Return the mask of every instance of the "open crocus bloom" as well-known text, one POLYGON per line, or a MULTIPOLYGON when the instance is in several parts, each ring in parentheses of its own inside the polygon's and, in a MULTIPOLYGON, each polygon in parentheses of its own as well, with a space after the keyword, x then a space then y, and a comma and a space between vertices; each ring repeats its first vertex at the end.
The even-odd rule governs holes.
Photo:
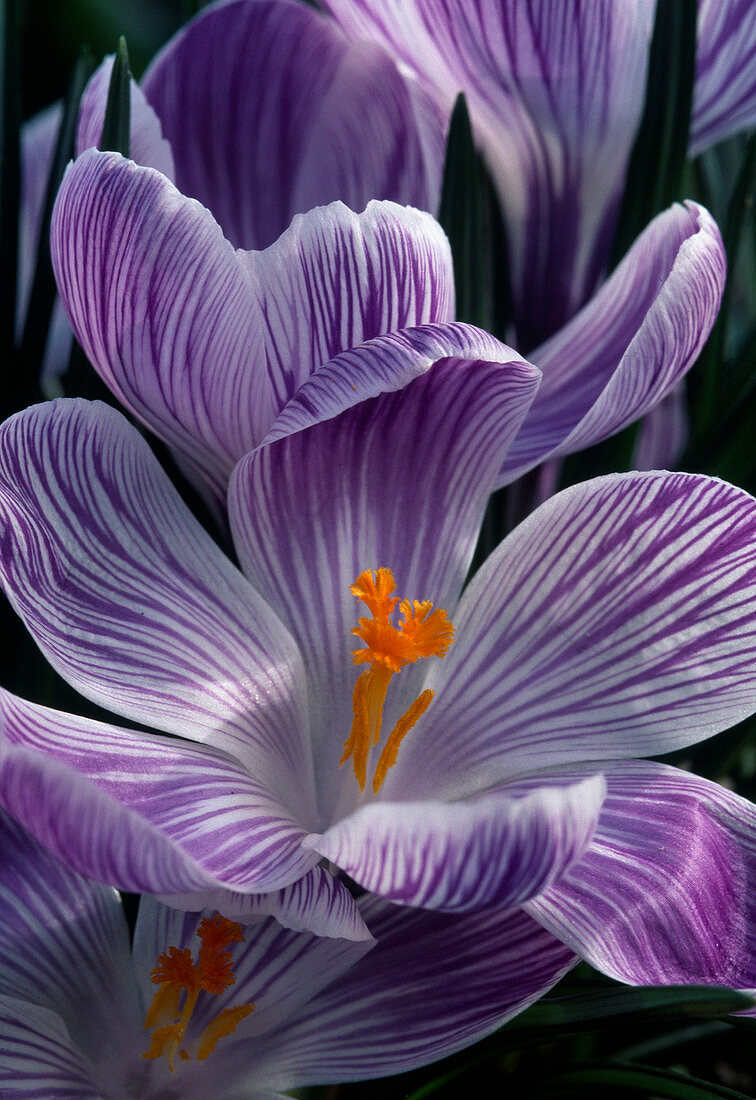
MULTIPOLYGON (((447 115, 459 90, 466 94, 476 135, 485 152, 498 188, 507 229, 518 346, 527 352, 559 329, 589 298, 606 268, 629 157, 641 116, 649 47, 655 12, 654 0, 466 0, 325 0, 325 6, 353 39, 383 44, 421 83, 447 115)), ((690 146, 693 155, 718 140, 756 122, 756 10, 750 0, 699 0, 697 64, 690 146)))
POLYGON ((271 1097, 281 1088, 378 1076, 413 1068, 474 1042, 546 992, 573 963, 575 956, 524 912, 482 914, 469 918, 402 909, 373 898, 358 903, 381 939, 359 943, 285 931, 271 918, 243 928, 217 915, 183 914, 147 898, 141 901, 132 950, 117 892, 80 877, 57 862, 17 825, 0 813, 0 1030, 0 1089, 3 1095, 35 1100, 49 1096, 157 1100, 196 1100, 271 1097))
POLYGON ((461 914, 525 906, 557 936, 608 972, 629 981, 722 981, 745 988, 755 987, 752 904, 756 816, 744 799, 682 771, 633 759, 694 742, 734 723, 756 707, 756 501, 730 485, 698 475, 616 474, 555 495, 507 538, 462 592, 488 492, 536 388, 537 372, 519 360, 441 359, 413 379, 325 418, 322 409, 360 381, 359 360, 343 356, 303 386, 259 446, 237 464, 229 484, 228 515, 242 574, 229 562, 187 511, 137 432, 114 409, 79 401, 57 401, 23 411, 0 428, 0 495, 3 581, 9 597, 52 664, 83 694, 132 719, 178 736, 149 735, 51 710, 2 694, 1 804, 43 844, 79 872, 192 909, 215 908, 233 919, 270 912, 291 926, 360 940, 366 916, 343 885, 342 871, 368 892, 408 907, 461 914))
MULTIPOLYGON (((276 242, 261 252, 235 250, 208 209, 181 194, 163 173, 90 148, 70 166, 61 187, 53 217, 52 254, 59 289, 76 334, 92 363, 119 400, 166 442, 220 511, 225 510, 228 480, 235 463, 264 440, 279 415, 276 431, 293 430, 295 419, 327 418, 357 400, 399 386, 440 358, 520 358, 478 331, 454 323, 453 275, 448 241, 430 215, 388 202, 373 202, 359 215, 336 203, 300 215, 276 242), (319 395, 311 417, 305 416, 312 392, 319 395)), ((514 442, 504 421, 494 486, 505 484, 544 460, 581 449, 626 426, 661 401, 693 363, 715 320, 724 282, 725 262, 719 232, 705 209, 692 203, 674 206, 652 222, 614 274, 575 319, 533 354, 544 380, 529 415, 521 420, 514 442)))

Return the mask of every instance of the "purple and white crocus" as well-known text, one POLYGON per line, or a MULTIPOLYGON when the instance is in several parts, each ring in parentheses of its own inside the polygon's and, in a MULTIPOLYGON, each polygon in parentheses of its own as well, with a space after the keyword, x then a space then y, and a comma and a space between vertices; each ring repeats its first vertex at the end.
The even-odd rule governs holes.
MULTIPOLYGON (((506 226, 518 347, 527 353, 563 326, 591 296, 606 270, 630 153, 641 117, 650 43, 656 6, 652 0, 470 0, 325 0, 324 5, 352 40, 381 44, 413 75, 447 118, 458 91, 465 91, 477 139, 484 150, 499 193, 506 226)), ((689 151, 692 157, 726 136, 756 124, 756 10, 750 0, 699 0, 696 71, 689 151)))
MULTIPOLYGON (((361 215, 336 202, 299 216, 279 239, 262 252, 235 250, 208 209, 182 194, 163 173, 90 148, 67 169, 52 218, 52 256, 59 288, 76 336, 103 379, 125 407, 164 440, 220 513, 225 510, 228 479, 235 464, 262 441, 288 405, 307 420, 304 393, 316 377, 350 376, 346 387, 320 385, 316 420, 382 390, 387 366, 405 380, 441 357, 498 357, 502 345, 468 327, 454 325, 453 273, 448 242, 431 215, 387 202, 372 202, 361 215), (351 372, 361 379, 353 390, 351 372)), ((501 461, 492 486, 506 484, 542 461, 584 448, 627 425, 660 402, 692 365, 716 318, 724 282, 725 260, 719 232, 705 209, 692 203, 673 207, 650 224, 621 265, 589 304, 534 356, 544 378, 532 407, 511 440, 503 423, 501 461)))
POLYGON ((235 919, 269 913, 293 927, 361 940, 367 916, 343 885, 342 872, 371 894, 409 908, 464 915, 523 908, 567 945, 616 978, 633 982, 718 982, 756 988, 752 879, 756 854, 756 811, 747 801, 701 778, 637 758, 690 744, 731 725, 756 709, 756 501, 737 488, 699 475, 619 474, 575 487, 550 499, 509 536, 463 590, 487 496, 537 388, 538 371, 495 342, 437 361, 398 384, 405 333, 385 341, 383 390, 333 414, 335 398, 364 384, 364 363, 356 353, 340 357, 302 386, 261 443, 234 467, 227 510, 240 572, 188 512, 140 436, 118 412, 96 403, 60 400, 25 410, 0 428, 0 556, 4 589, 53 666, 84 695, 117 713, 175 736, 142 733, 44 708, 3 692, 0 804, 47 848, 81 874, 194 910, 212 907, 235 919))
MULTIPOLYGON (((396 282, 397 299, 412 303, 384 315, 375 307, 355 325, 355 303, 346 300, 349 321, 343 324, 333 251, 346 236, 350 277, 361 279, 357 222, 332 212, 328 229, 306 211, 337 198, 359 212, 373 198, 437 210, 447 105, 417 78, 399 72, 390 54, 374 43, 350 41, 331 20, 289 0, 231 0, 207 7, 163 49, 132 93, 131 159, 161 171, 166 186, 135 177, 102 192, 91 164, 70 173, 52 239, 56 271, 74 328, 100 375, 126 407, 158 433, 200 479, 209 480, 216 508, 223 508, 224 482, 232 464, 263 437, 252 431, 268 413, 258 409, 248 416, 252 379, 272 371, 282 396, 282 372, 294 383, 329 356, 399 325, 455 319, 449 258, 434 239, 435 288, 425 298, 396 282), (193 307, 226 337, 187 342, 182 320, 193 307), (196 307, 201 281, 219 274, 234 286, 227 304, 210 295, 196 307), (194 397, 202 390, 201 408, 182 408, 174 375, 185 362, 194 397), (230 247, 270 251, 237 261, 241 272, 230 273, 230 247), (292 271, 284 257, 299 248, 310 255, 304 270, 292 271), (262 309, 253 369, 253 339, 240 330, 262 309), (331 278, 318 276, 312 295, 307 284, 307 266, 331 267, 331 278), (272 277, 283 310, 270 306, 261 280, 272 277), (130 269, 135 280, 122 307, 120 275, 130 269), (178 202, 166 181, 207 208, 178 202), (246 323, 233 318, 235 301, 251 312, 246 323), (319 342, 307 332, 323 325, 328 335, 319 342), (207 243, 206 257, 192 243, 194 233, 207 243), (228 382, 217 382, 219 352, 228 382), (149 237, 165 243, 165 250, 149 250, 149 237), (290 220, 300 212, 307 216, 289 231, 290 220)), ((661 401, 696 356, 713 323, 724 279, 724 257, 716 229, 702 208, 691 204, 665 212, 638 241, 625 268, 614 276, 578 320, 529 355, 545 375, 538 404, 499 483, 509 481, 541 459, 580 450, 632 422, 661 401)), ((27 141, 25 252, 31 258, 54 128, 49 117, 38 122, 27 141)), ((80 153, 100 142, 110 63, 103 64, 85 92, 76 143, 80 153)), ((64 318, 57 318, 49 365, 66 363, 69 338, 64 318)), ((579 285, 564 256, 537 285, 579 285)), ((606 48, 605 38, 588 35, 583 47, 606 48)), ((387 275, 392 282, 402 271, 389 255, 387 275)), ((613 115, 606 136, 614 157, 613 115)), ((541 238, 527 228, 529 242, 541 238)))
POLYGON ((224 966, 231 983, 214 993, 204 981, 192 1010, 190 982, 177 1005, 161 1005, 167 990, 149 979, 161 955, 164 972, 187 949, 200 970, 200 914, 185 915, 146 898, 141 901, 132 949, 117 892, 65 869, 16 824, 0 813, 0 1032, 0 1092, 5 1096, 38 1100, 42 1097, 163 1100, 269 1100, 290 1087, 380 1076, 410 1069, 471 1044, 550 989, 576 957, 523 911, 458 916, 403 909, 367 896, 357 903, 379 938, 359 943, 285 931, 271 918, 232 932, 224 966))

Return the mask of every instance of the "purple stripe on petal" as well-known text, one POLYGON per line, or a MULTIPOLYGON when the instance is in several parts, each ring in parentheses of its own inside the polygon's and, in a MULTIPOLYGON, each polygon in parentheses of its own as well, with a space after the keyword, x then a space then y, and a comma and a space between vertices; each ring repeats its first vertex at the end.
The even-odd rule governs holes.
POLYGON ((726 262, 720 234, 709 213, 694 203, 675 205, 654 220, 635 243, 625 259, 584 310, 532 356, 543 372, 543 382, 530 413, 502 468, 502 483, 510 481, 546 458, 572 453, 613 434, 655 406, 676 384, 694 362, 716 319, 724 285, 726 262))
MULTIPOLYGON (((594 965, 616 979, 635 984, 698 983, 753 989, 756 985, 756 812, 752 803, 714 783, 665 765, 640 760, 602 765, 607 784, 607 797, 594 841, 586 856, 569 870, 563 880, 526 906, 533 916, 594 965)), ((588 768, 567 771, 562 781, 571 782, 588 768)))
POLYGON ((197 911, 201 908, 215 909, 231 919, 245 924, 271 915, 285 928, 297 931, 308 931, 318 936, 343 938, 354 941, 367 940, 371 937, 349 891, 343 883, 323 867, 316 866, 295 882, 279 891, 266 893, 244 894, 221 889, 212 894, 206 891, 182 895, 169 895, 159 898, 165 905, 182 910, 197 911))
MULTIPOLYGON (((135 733, 37 706, 3 692, 0 696, 5 752, 1 768, 3 805, 43 843, 78 871, 128 890, 167 893, 198 891, 199 909, 211 903, 202 899, 224 887, 235 891, 272 890, 288 884, 311 868, 315 860, 299 848, 305 829, 237 761, 206 746, 181 740, 135 733)), ((318 893, 306 897, 311 912, 329 908, 329 898, 318 893)))
MULTIPOLYGON (((311 683, 310 697, 324 827, 333 817, 344 775, 337 763, 351 724, 351 697, 356 675, 349 654, 359 609, 349 587, 364 569, 392 568, 401 597, 430 600, 452 612, 466 573, 493 476, 531 401, 538 379, 537 372, 510 350, 467 326, 430 326, 394 334, 338 358, 302 389, 295 419, 282 416, 287 431, 328 415, 333 417, 264 446, 241 461, 234 473, 229 492, 229 515, 239 559, 251 582, 289 626, 306 656, 311 683), (339 408, 382 389, 388 391, 335 415, 339 408), (332 397, 327 392, 330 377, 334 380, 332 397)), ((411 692, 418 680, 409 669, 402 691, 411 692)))
POLYGON ((52 253, 60 291, 80 342, 105 381, 121 400, 177 453, 183 465, 206 482, 219 510, 225 507, 226 481, 235 462, 259 443, 279 412, 311 373, 338 353, 400 326, 448 320, 453 313, 453 280, 448 241, 431 215, 385 203, 372 203, 361 216, 336 203, 297 218, 283 236, 264 253, 235 253, 208 210, 182 196, 164 177, 115 155, 88 151, 69 168, 59 192, 53 220, 52 253))
POLYGON ((391 797, 417 799, 426 790, 437 797, 445 782, 456 797, 509 776, 562 762, 659 753, 707 737, 749 715, 756 705, 756 502, 740 489, 700 475, 638 473, 610 476, 572 487, 547 501, 504 541, 468 586, 456 615, 456 641, 445 658, 431 669, 426 686, 437 689, 432 722, 420 723, 402 747, 403 758, 391 797))
POLYGON ((476 135, 487 156, 498 188, 507 229, 519 347, 528 350, 559 329, 588 298, 605 266, 628 159, 642 110, 647 58, 654 17, 654 0, 573 0, 561 4, 545 0, 470 0, 463 5, 452 0, 326 0, 326 5, 351 37, 374 39, 393 50, 448 112, 458 91, 465 91, 476 135))
POLYGON ((698 35, 695 91, 691 129, 689 155, 695 156, 709 146, 733 133, 756 125, 756 9, 751 0, 698 0, 698 35))
POLYGON ((4 1096, 28 1100, 100 1100, 101 1094, 95 1068, 75 1046, 59 1016, 48 1009, 0 996, 0 1032, 2 1039, 0 1046, 0 1088, 4 1096))
POLYGON ((296 214, 339 199, 358 212, 374 197, 435 211, 443 159, 443 125, 441 112, 421 89, 401 76, 390 56, 376 46, 350 44, 324 16, 294 3, 241 0, 210 7, 171 40, 144 75, 145 94, 159 115, 176 157, 177 181, 181 191, 202 201, 214 214, 228 238, 238 247, 260 249, 274 242, 296 214))
POLYGON ((373 898, 361 899, 362 912, 377 941, 376 946, 343 977, 319 994, 267 1040, 258 1039, 259 1074, 281 1088, 306 1083, 354 1080, 401 1072, 446 1056, 484 1037, 547 992, 573 964, 576 957, 519 910, 455 915, 407 909, 373 898))
MULTIPOLYGON (((128 1044, 139 1024, 140 1007, 131 969, 127 927, 116 891, 82 879, 41 848, 24 829, 0 812, 0 983, 0 1001, 18 999, 48 1011, 39 1018, 41 1026, 52 1012, 57 1015, 79 1050, 97 1062, 111 1045, 112 1053, 128 1044)), ((4 1026, 0 1028, 0 1065, 10 1037, 4 1026)))
POLYGON ((87 150, 68 168, 58 194, 51 231, 51 250, 58 287, 78 339, 96 369, 121 402, 160 436, 207 485, 221 508, 227 475, 237 456, 250 448, 274 414, 265 372, 251 369, 254 362, 264 362, 262 343, 247 274, 210 213, 195 202, 184 198, 163 175, 113 154, 87 150), (245 393, 239 391, 239 378, 245 377, 245 393))
POLYGON ((426 801, 415 803, 372 802, 330 828, 324 835, 304 841, 370 892, 401 904, 458 913, 490 907, 512 907, 542 892, 584 854, 592 838, 604 796, 604 784, 598 779, 563 791, 544 788, 528 797, 511 799, 505 789, 456 803, 426 801))
POLYGON ((0 428, 0 515, 2 519, 2 579, 10 599, 52 664, 81 692, 107 708, 192 740, 206 741, 252 763, 258 780, 306 815, 311 766, 301 660, 291 637, 188 511, 138 433, 115 411, 99 403, 63 400, 36 406, 17 415, 0 428))

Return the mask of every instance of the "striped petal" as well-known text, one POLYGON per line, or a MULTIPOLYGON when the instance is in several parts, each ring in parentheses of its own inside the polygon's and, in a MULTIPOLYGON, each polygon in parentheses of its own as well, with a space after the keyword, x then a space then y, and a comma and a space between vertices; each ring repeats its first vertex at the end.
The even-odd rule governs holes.
POLYGON ((430 670, 425 686, 439 689, 428 714, 407 739, 385 789, 392 798, 415 798, 479 790, 512 775, 569 761, 655 754, 694 742, 728 727, 756 709, 756 501, 738 488, 700 475, 638 473, 610 476, 573 487, 548 500, 499 546, 467 588, 456 616, 456 640, 448 655, 430 670))
POLYGON ((406 1071, 451 1054, 483 1038, 548 991, 574 963, 575 957, 520 910, 454 915, 402 908, 373 897, 361 900, 362 913, 377 939, 376 947, 269 1037, 258 1039, 256 1074, 280 1087, 374 1077, 406 1071))
POLYGON ((220 510, 225 506, 226 481, 236 460, 258 444, 282 407, 312 371, 343 350, 402 326, 450 318, 453 308, 453 282, 448 242, 431 216, 389 204, 373 203, 359 216, 337 203, 299 217, 276 243, 262 253, 235 253, 209 211, 179 193, 164 176, 112 154, 85 152, 68 170, 59 193, 53 218, 52 251, 58 285, 76 334, 96 368, 120 400, 161 437, 210 489, 220 510))
MULTIPOLYGON (((3 725, 0 764, 0 803, 41 842, 74 870, 129 891, 168 894, 194 892, 198 909, 213 901, 218 909, 238 908, 237 891, 274 890, 305 874, 316 861, 299 847, 305 829, 234 759, 195 743, 137 733, 44 708, 3 692, 0 698, 3 725)), ((300 914, 342 926, 342 914, 329 921, 330 911, 344 904, 321 891, 303 900, 300 914)))
POLYGON ((530 403, 538 380, 537 372, 507 348, 475 329, 454 325, 405 330, 334 360, 301 391, 296 421, 282 414, 287 430, 330 414, 307 430, 298 430, 245 457, 235 470, 229 490, 229 516, 240 561, 248 577, 299 640, 308 665, 316 760, 320 766, 321 802, 328 821, 333 819, 340 752, 351 723, 351 697, 356 673, 348 657, 358 610, 349 587, 362 570, 384 566, 393 570, 400 594, 453 608, 467 570, 493 476, 530 403), (325 392, 333 379, 332 397, 325 392))
POLYGON ((306 814, 311 767, 301 659, 285 629, 192 517, 138 433, 115 411, 99 403, 59 400, 34 407, 7 421, 0 430, 0 515, 2 523, 0 576, 11 601, 53 666, 83 694, 115 712, 193 740, 207 741, 254 765, 254 775, 281 799, 306 814))
POLYGON ((543 372, 543 383, 519 435, 506 459, 501 475, 502 483, 510 482, 546 458, 573 453, 615 433, 657 405, 672 390, 697 357, 715 322, 724 286, 726 260, 720 234, 709 213, 691 201, 683 206, 677 204, 651 222, 612 276, 572 321, 532 355, 543 372))
MULTIPOLYGON (((26 831, 0 811, 0 918, 3 930, 0 947, 0 1018, 9 1010, 18 1030, 9 1029, 8 1017, 0 1027, 0 1083, 3 1079, 3 1060, 17 1043, 18 1075, 26 1058, 33 1059, 36 1043, 38 1057, 53 1069, 59 1056, 61 1073, 70 1066, 74 1079, 87 1057, 96 1061, 123 1051, 139 1026, 139 999, 131 968, 127 927, 116 891, 87 881, 69 870, 39 846, 26 831), (68 1037, 84 1057, 73 1052, 68 1037)), ((36 1097, 55 1093, 37 1092, 36 1097)))
MULTIPOLYGON (((129 158, 138 164, 156 169, 171 180, 175 179, 174 159, 169 142, 163 136, 160 120, 135 81, 130 79, 130 117, 129 158)), ((76 151, 78 155, 88 148, 100 148, 110 82, 115 55, 109 55, 102 62, 88 82, 81 99, 76 138, 76 151)))
POLYGON ((750 0, 698 0, 698 39, 696 63, 696 79, 689 152, 693 157, 710 145, 738 131, 756 125, 756 10, 750 0))
POLYGON ((584 854, 592 838, 605 792, 600 778, 563 790, 545 788, 523 798, 509 798, 506 788, 463 802, 370 803, 331 827, 325 834, 305 841, 368 891, 404 905, 460 912, 491 907, 510 908, 542 892, 584 854))
POLYGON ((95 1068, 72 1041, 60 1017, 53 1011, 0 995, 0 1030, 3 1040, 0 1050, 0 1085, 3 1095, 19 1100, 87 1100, 100 1097, 95 1068))
POLYGON ((294 931, 309 931, 318 936, 337 937, 358 942, 371 938, 349 890, 343 883, 323 867, 315 866, 295 882, 279 891, 266 893, 242 894, 219 889, 214 895, 206 891, 182 895, 164 895, 158 899, 171 908, 196 912, 203 908, 219 910, 230 919, 246 924, 265 917, 274 916, 279 924, 294 931))
POLYGON ((211 210, 235 246, 259 250, 276 241, 295 215, 339 198, 358 212, 372 199, 386 199, 435 211, 443 158, 443 123, 439 110, 414 82, 403 79, 389 55, 375 45, 349 43, 325 17, 297 3, 238 0, 209 8, 177 35, 149 67, 143 82, 145 94, 157 112, 176 156, 177 183, 182 192, 198 199, 211 210))
MULTIPOLYGON (((750 802, 710 781, 659 763, 632 761, 606 765, 607 797, 593 844, 585 857, 570 868, 565 877, 526 907, 537 920, 595 966, 616 979, 634 984, 716 984, 753 990, 756 986, 756 809, 750 802)), ((576 777, 571 770, 562 781, 573 783, 576 777)))
POLYGON ((582 0, 560 4, 545 0, 521 0, 503 5, 499 0, 347 0, 326 0, 325 5, 351 37, 372 39, 392 48, 448 113, 457 91, 465 91, 477 137, 486 152, 499 192, 508 235, 518 345, 527 351, 559 329, 588 299, 606 263, 629 156, 641 113, 654 6, 652 0, 582 0))

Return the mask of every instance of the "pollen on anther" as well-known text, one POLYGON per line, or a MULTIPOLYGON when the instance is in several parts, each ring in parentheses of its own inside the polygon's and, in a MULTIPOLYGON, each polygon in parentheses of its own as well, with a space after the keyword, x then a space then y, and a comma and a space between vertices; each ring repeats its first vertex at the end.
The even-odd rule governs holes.
POLYGON ((187 1049, 182 1045, 196 1005, 201 995, 219 995, 236 982, 230 945, 244 941, 240 924, 217 915, 201 919, 197 932, 201 943, 196 962, 188 948, 170 947, 159 956, 157 964, 150 975, 152 982, 159 986, 145 1020, 144 1029, 154 1029, 148 1051, 142 1056, 151 1061, 165 1056, 173 1072, 176 1054, 184 1062, 193 1056, 204 1058, 213 1051, 218 1040, 233 1031, 237 1023, 250 1013, 254 1006, 250 1004, 224 1009, 187 1049))
MULTIPOLYGON (((375 571, 365 570, 355 580, 350 591, 366 605, 373 618, 361 617, 352 632, 365 646, 352 651, 353 663, 370 665, 357 679, 353 693, 353 719, 351 731, 344 745, 341 764, 351 757, 355 775, 361 790, 365 788, 370 750, 380 741, 383 708, 391 678, 407 665, 431 656, 444 657, 454 639, 454 628, 443 608, 434 608, 431 601, 401 600, 393 596, 396 585, 391 569, 383 567, 375 571), (398 623, 392 622, 392 614, 400 602, 400 618, 398 623)), ((396 760, 399 746, 430 704, 433 692, 425 690, 399 720, 384 746, 374 778, 373 789, 377 791, 396 760)))

